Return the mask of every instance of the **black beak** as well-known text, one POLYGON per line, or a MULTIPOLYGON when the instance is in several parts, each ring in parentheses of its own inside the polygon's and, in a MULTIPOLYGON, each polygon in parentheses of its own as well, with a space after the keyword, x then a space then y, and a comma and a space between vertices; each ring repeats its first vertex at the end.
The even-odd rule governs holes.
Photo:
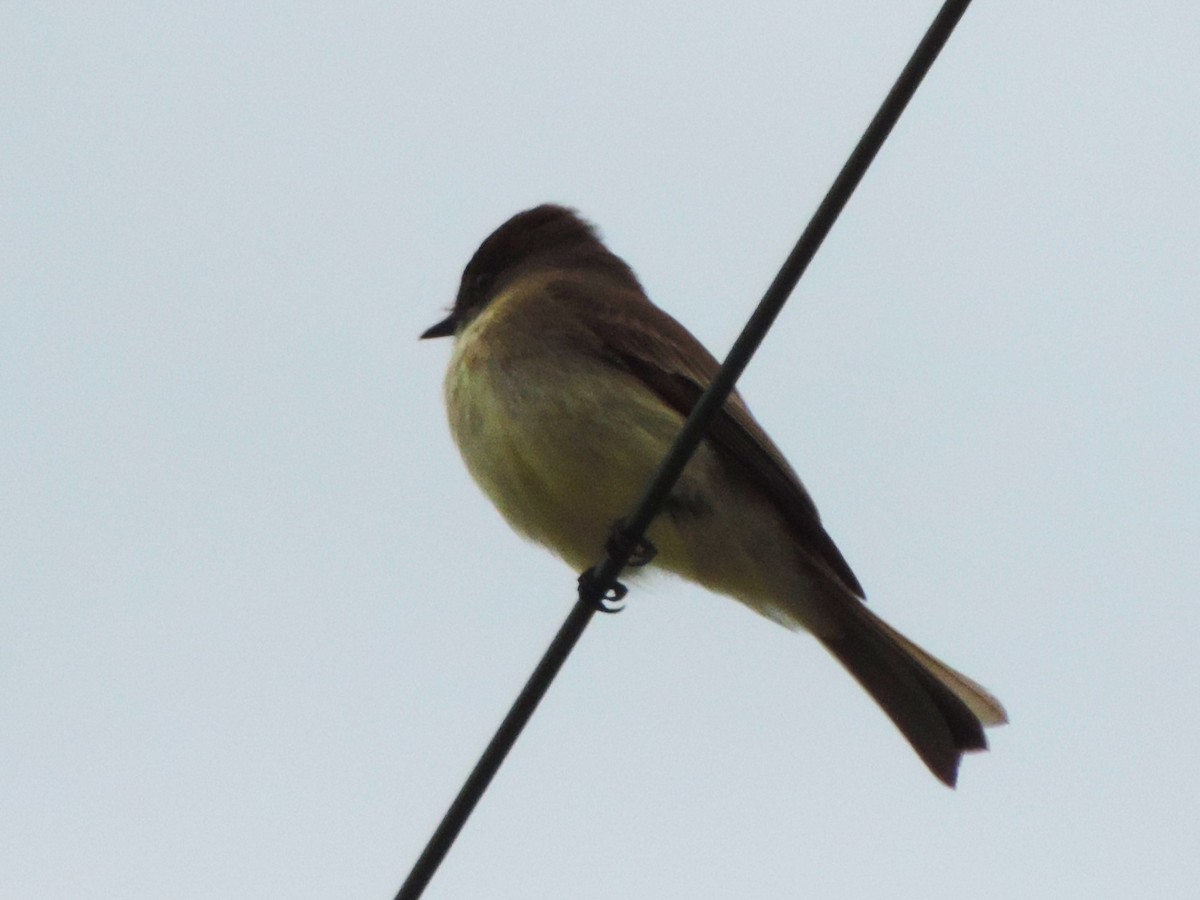
POLYGON ((420 335, 420 339, 424 339, 454 336, 456 325, 456 316, 452 313, 440 322, 432 326, 420 335))

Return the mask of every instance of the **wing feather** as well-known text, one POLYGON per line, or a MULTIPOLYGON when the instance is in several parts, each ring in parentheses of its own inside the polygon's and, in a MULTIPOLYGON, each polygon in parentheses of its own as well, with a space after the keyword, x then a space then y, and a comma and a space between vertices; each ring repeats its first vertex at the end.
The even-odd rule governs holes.
MULTIPOLYGON (((603 291, 592 289, 583 281, 565 281, 552 287, 561 302, 587 304, 586 325, 599 341, 600 350, 623 367, 686 418, 720 367, 718 362, 685 327, 632 288, 617 289, 606 283, 603 291)), ((822 524, 815 504, 785 458, 751 414, 741 396, 735 391, 709 426, 708 437, 729 469, 770 497, 795 534, 800 547, 860 598, 864 596, 863 588, 822 524)))

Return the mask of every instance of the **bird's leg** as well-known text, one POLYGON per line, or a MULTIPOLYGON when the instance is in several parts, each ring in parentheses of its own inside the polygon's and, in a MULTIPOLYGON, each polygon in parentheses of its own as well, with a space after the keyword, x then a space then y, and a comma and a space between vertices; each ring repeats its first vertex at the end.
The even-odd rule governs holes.
MULTIPOLYGON (((625 530, 625 519, 616 521, 606 544, 606 552, 610 558, 623 559, 625 566, 637 568, 647 565, 657 554, 657 549, 645 536, 635 539, 625 530)), ((602 592, 598 583, 599 566, 584 571, 578 578, 579 598, 600 612, 611 613, 619 612, 623 607, 620 602, 628 592, 627 586, 618 581, 602 592)))
POLYGON ((636 568, 644 566, 651 562, 657 554, 657 549, 644 535, 635 539, 625 530, 626 519, 619 519, 614 525, 611 533, 606 544, 606 551, 610 557, 625 558, 627 566, 636 568))

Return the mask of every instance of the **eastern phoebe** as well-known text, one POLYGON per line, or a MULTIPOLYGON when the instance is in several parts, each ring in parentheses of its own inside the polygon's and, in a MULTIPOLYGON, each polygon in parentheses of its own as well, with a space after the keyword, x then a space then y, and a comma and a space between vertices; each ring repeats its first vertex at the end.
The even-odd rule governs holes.
MULTIPOLYGON (((466 266, 451 314, 421 336, 456 338, 444 387, 451 432, 473 477, 515 530, 555 552, 578 572, 602 560, 615 521, 629 513, 719 364, 685 328, 649 300, 631 269, 603 245, 592 227, 567 208, 543 205, 512 217, 486 239, 466 266)), ((938 779, 953 787, 962 752, 987 748, 982 727, 1006 722, 1005 709, 985 689, 924 651, 867 609, 862 588, 820 521, 815 505, 781 453, 735 392, 718 415, 646 536, 658 550, 654 564, 731 597, 780 624, 811 632, 876 700, 938 779)))

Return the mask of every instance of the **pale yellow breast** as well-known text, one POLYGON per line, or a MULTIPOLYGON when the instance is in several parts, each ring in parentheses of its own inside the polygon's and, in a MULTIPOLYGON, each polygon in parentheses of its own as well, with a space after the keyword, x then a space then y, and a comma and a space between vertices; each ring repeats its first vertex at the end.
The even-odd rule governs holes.
MULTIPOLYGON (((527 294, 511 294, 496 299, 457 339, 444 386, 453 436, 473 477, 515 529, 554 550, 577 570, 599 561, 613 522, 630 511, 682 422, 681 417, 662 403, 631 376, 589 354, 573 351, 570 321, 548 322, 527 294)), ((660 552, 673 553, 672 536, 654 529, 660 552)))

